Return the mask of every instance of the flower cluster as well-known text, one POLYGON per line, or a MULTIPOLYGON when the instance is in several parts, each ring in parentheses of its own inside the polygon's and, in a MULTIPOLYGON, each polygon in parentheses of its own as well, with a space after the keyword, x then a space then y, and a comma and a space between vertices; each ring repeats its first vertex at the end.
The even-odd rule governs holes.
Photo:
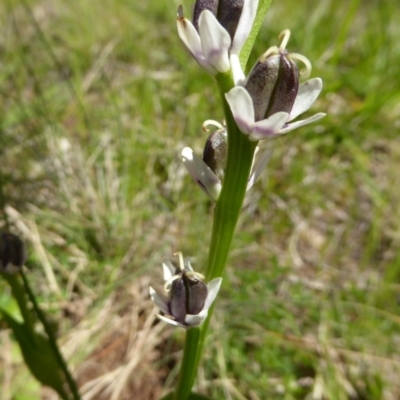
POLYGON ((179 269, 175 268, 172 263, 168 260, 163 263, 164 285, 164 293, 160 293, 149 287, 150 295, 154 303, 165 315, 157 315, 158 318, 172 325, 187 328, 201 325, 208 316, 208 311, 217 296, 223 278, 216 278, 212 280, 206 285, 203 282, 204 276, 194 271, 189 260, 184 261, 182 253, 178 251, 179 261, 179 269))
MULTIPOLYGON (((287 133, 297 128, 321 119, 326 114, 318 113, 303 120, 296 120, 298 116, 307 111, 315 101, 322 89, 322 80, 317 77, 300 83, 300 72, 294 60, 305 63, 305 72, 309 75, 311 71, 311 64, 307 58, 297 53, 291 53, 286 49, 291 33, 286 29, 279 35, 280 45, 271 47, 260 57, 246 78, 240 63, 240 55, 252 29, 257 13, 259 0, 196 0, 192 22, 184 17, 182 5, 178 8, 177 23, 178 33, 185 47, 202 67, 212 75, 231 74, 234 86, 224 95, 238 129, 252 141, 256 142, 287 133)), ((182 254, 178 252, 180 263, 177 270, 169 260, 163 263, 165 285, 163 293, 159 293, 150 287, 150 296, 163 313, 159 318, 170 324, 187 328, 200 325, 205 319, 221 285, 221 278, 217 278, 205 285, 201 274, 194 272, 189 261, 184 262, 182 254)), ((203 125, 203 131, 210 132, 209 125, 215 128, 209 135, 205 145, 202 157, 197 156, 190 147, 185 147, 182 151, 182 159, 192 178, 212 200, 217 201, 221 190, 227 161, 228 133, 225 126, 209 119, 203 125)), ((268 162, 271 153, 270 149, 258 143, 255 149, 253 163, 247 184, 247 190, 253 185, 268 162)))
MULTIPOLYGON (((246 78, 241 68, 239 60, 240 52, 252 28, 258 5, 258 0, 196 0, 192 22, 183 16, 182 6, 178 10, 177 26, 180 38, 187 49, 201 66, 214 75, 231 71, 235 85, 225 96, 237 126, 252 141, 259 141, 284 134, 304 125, 314 122, 324 117, 325 113, 318 113, 306 119, 293 121, 301 114, 308 110, 316 100, 322 89, 322 80, 318 77, 299 84, 300 73, 294 60, 305 63, 307 75, 311 73, 311 64, 307 58, 299 54, 289 53, 286 49, 290 36, 290 30, 284 30, 280 35, 281 44, 270 48, 263 54, 246 78)), ((214 124, 218 129, 208 137, 202 159, 195 154, 191 148, 185 147, 182 151, 182 159, 191 176, 212 200, 217 201, 222 185, 222 179, 226 162, 227 135, 226 128, 213 121, 206 121, 205 125, 214 124)), ((252 186, 268 162, 270 151, 261 150, 257 146, 247 189, 252 186)))

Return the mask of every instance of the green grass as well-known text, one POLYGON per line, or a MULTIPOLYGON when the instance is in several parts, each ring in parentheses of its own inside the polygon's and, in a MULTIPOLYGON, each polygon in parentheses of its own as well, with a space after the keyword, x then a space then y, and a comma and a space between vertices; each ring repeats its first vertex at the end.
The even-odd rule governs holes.
MULTIPOLYGON (((0 145, 2 204, 2 224, 23 235, 29 244, 29 278, 43 308, 48 311, 81 385, 123 366, 130 379, 112 387, 103 398, 121 388, 121 398, 154 399, 175 383, 183 334, 152 323, 154 311, 147 297, 148 283, 160 283, 161 261, 180 249, 200 271, 206 259, 211 226, 212 206, 183 169, 179 153, 186 144, 200 152, 206 138, 200 127, 204 119, 223 119, 214 82, 185 52, 177 37, 174 18, 178 4, 160 0, 151 2, 6 0, 0 4, 0 145), (141 362, 128 365, 137 354, 141 362), (49 284, 54 273, 56 285, 49 284)), ((390 399, 399 397, 400 271, 400 180, 398 170, 400 159, 400 94, 398 82, 400 15, 396 0, 306 1, 273 2, 252 55, 253 62, 268 46, 276 44, 279 32, 287 27, 293 32, 288 49, 306 55, 313 63, 312 76, 323 77, 324 90, 311 112, 328 112, 326 119, 276 140, 269 168, 249 194, 238 229, 198 381, 199 389, 216 399, 390 399)), ((39 398, 40 390, 24 368, 15 344, 4 325, 0 325, 1 399, 39 398)), ((0 282, 3 301, 10 294, 0 282)), ((184 1, 188 14, 191 2, 184 1)))

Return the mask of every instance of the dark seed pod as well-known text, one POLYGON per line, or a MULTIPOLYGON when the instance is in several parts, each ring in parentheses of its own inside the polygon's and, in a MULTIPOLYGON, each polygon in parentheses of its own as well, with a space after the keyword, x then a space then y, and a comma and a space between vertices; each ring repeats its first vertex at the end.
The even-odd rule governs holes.
POLYGON ((278 55, 274 55, 262 60, 258 61, 250 73, 245 87, 252 99, 255 113, 255 121, 263 120, 270 104, 271 98, 272 95, 279 76, 279 70, 280 58, 278 55))
POLYGON ((290 113, 297 95, 299 84, 299 73, 296 64, 290 59, 289 54, 285 51, 280 51, 279 54, 272 54, 259 61, 251 71, 245 87, 252 99, 254 107, 255 119, 257 121, 267 118, 277 112, 285 112, 290 113))
POLYGON ((243 10, 244 0, 220 0, 218 10, 218 19, 221 24, 228 32, 232 40, 234 36, 243 10))
POLYGON ((226 30, 229 34, 232 40, 233 40, 241 15, 243 10, 244 0, 197 0, 194 7, 193 16, 193 24, 198 32, 198 23, 201 12, 205 10, 210 10, 220 23, 226 30))
POLYGON ((201 281, 197 278, 193 277, 189 277, 187 274, 183 274, 183 278, 185 285, 187 293, 187 313, 195 315, 200 313, 204 306, 207 297, 208 291, 207 286, 201 281))
POLYGON ((296 64, 289 58, 288 54, 281 54, 280 57, 279 70, 279 74, 265 117, 268 117, 275 113, 280 111, 290 113, 297 95, 299 84, 299 73, 296 64))
POLYGON ((197 278, 185 271, 182 271, 181 276, 172 282, 170 292, 170 308, 172 316, 180 323, 185 324, 185 318, 187 314, 195 315, 200 313, 204 306, 208 291, 207 286, 197 278))
POLYGON ((25 249, 24 244, 16 235, 9 233, 2 232, 4 233, 0 233, 0 270, 7 272, 15 272, 21 269, 25 261, 25 249))
POLYGON ((185 318, 187 313, 186 301, 187 303, 187 297, 186 290, 184 282, 182 278, 178 278, 172 282, 170 293, 170 305, 171 313, 179 323, 184 323, 185 318))
POLYGON ((203 160, 207 166, 211 169, 220 180, 222 180, 225 172, 227 156, 227 133, 225 128, 217 130, 209 135, 206 142, 203 153, 203 160))
POLYGON ((211 11, 215 16, 217 16, 218 6, 218 0, 197 0, 194 7, 193 16, 193 24, 197 31, 198 31, 198 22, 200 15, 202 11, 207 10, 211 11))

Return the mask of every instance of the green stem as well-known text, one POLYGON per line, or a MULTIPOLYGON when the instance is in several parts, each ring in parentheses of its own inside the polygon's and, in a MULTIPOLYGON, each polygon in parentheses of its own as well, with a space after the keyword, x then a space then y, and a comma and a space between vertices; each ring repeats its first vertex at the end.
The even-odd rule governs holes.
POLYGON ((25 289, 37 315, 43 326, 54 354, 57 360, 59 365, 62 370, 67 381, 72 395, 74 400, 81 400, 79 393, 76 383, 69 370, 67 364, 64 359, 57 344, 55 336, 52 329, 45 316, 45 315, 40 308, 32 291, 29 284, 28 280, 23 271, 21 271, 21 274, 25 289))
MULTIPOLYGON (((213 226, 208 263, 205 273, 206 281, 223 275, 235 229, 241 210, 246 191, 247 183, 253 159, 256 143, 249 141, 247 136, 241 133, 233 119, 230 108, 225 99, 225 94, 234 85, 229 74, 224 75, 220 74, 217 78, 221 97, 223 102, 228 134, 228 153, 226 170, 222 189, 215 209, 213 226)), ((188 329, 178 384, 174 394, 174 400, 185 400, 189 395, 195 380, 211 316, 213 311, 213 306, 209 311, 208 317, 201 327, 188 329)))
POLYGON ((30 332, 34 331, 32 319, 32 316, 29 310, 26 296, 25 291, 23 287, 20 282, 18 274, 12 274, 14 275, 6 274, 2 274, 2 277, 7 281, 10 286, 12 290, 12 297, 16 300, 26 327, 28 328, 30 332))

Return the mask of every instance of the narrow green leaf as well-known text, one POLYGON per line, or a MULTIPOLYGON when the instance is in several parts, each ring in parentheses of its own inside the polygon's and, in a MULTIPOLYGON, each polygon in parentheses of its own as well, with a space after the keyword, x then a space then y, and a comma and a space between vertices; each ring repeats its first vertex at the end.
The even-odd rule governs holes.
POLYGON ((65 382, 63 373, 59 366, 58 361, 55 357, 49 341, 41 335, 28 329, 24 323, 17 322, 9 313, 2 309, 1 312, 5 321, 13 332, 15 337, 18 342, 25 362, 32 374, 41 384, 52 387, 64 400, 69 398, 63 387, 65 382))

